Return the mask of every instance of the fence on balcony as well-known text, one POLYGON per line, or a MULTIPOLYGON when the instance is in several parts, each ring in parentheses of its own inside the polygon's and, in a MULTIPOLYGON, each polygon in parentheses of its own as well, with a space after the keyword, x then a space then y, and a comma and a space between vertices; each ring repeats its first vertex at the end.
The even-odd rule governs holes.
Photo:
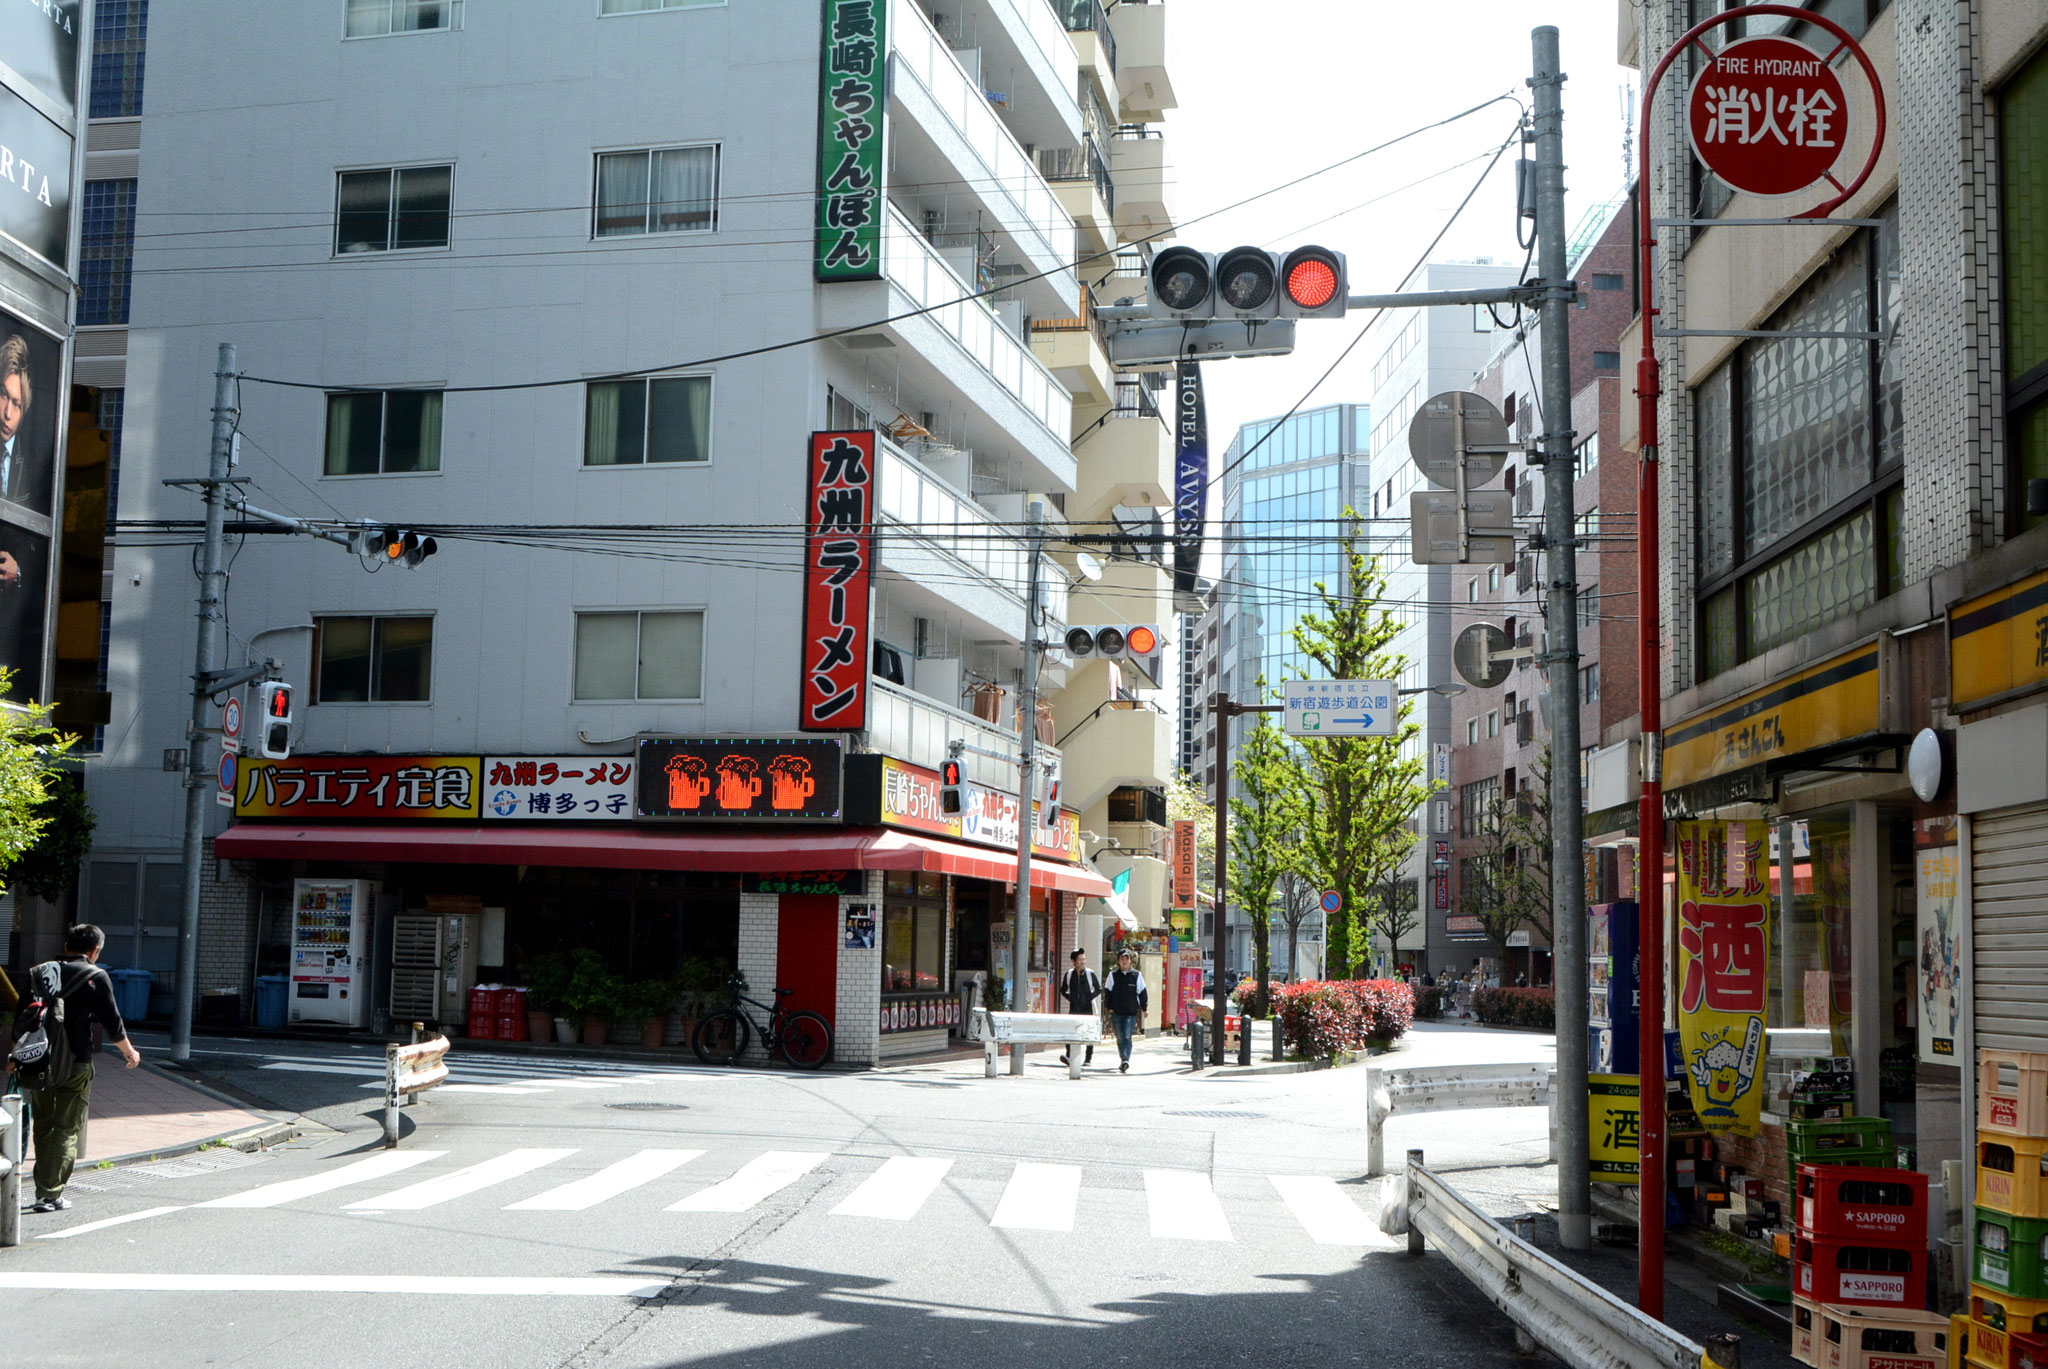
MULTIPOLYGON (((897 525, 926 545, 943 552, 994 583, 1015 602, 1020 624, 1027 587, 1028 553, 1015 528, 996 517, 886 438, 878 438, 881 512, 885 521, 897 525)), ((1042 571, 1042 597, 1054 622, 1065 623, 1069 587, 1063 573, 1047 562, 1042 571)))
MULTIPOLYGON (((985 721, 971 713, 882 679, 874 679, 867 740, 871 749, 936 770, 946 755, 948 742, 961 739, 972 746, 1013 756, 1019 749, 1020 738, 1012 714, 1008 724, 985 721)), ((1014 790, 1017 782, 1016 765, 969 751, 962 758, 969 779, 997 789, 1014 790)), ((1038 759, 1057 764, 1061 755, 1056 748, 1039 745, 1038 759)))
POLYGON ((1061 18, 1066 29, 1071 32, 1092 32, 1098 35, 1110 73, 1114 75, 1117 65, 1116 40, 1105 9, 1100 0, 1052 0, 1053 7, 1061 18))

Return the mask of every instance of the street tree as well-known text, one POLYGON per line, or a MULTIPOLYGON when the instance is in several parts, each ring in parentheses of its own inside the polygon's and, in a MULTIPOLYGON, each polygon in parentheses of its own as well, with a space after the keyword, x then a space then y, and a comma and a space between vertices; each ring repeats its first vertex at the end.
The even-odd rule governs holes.
POLYGON ((1478 918, 1482 928, 1504 957, 1511 934, 1526 928, 1554 945, 1554 934, 1549 787, 1551 756, 1547 746, 1539 753, 1528 783, 1514 794, 1497 795, 1476 818, 1477 845, 1465 868, 1463 901, 1466 912, 1478 918))
MULTIPOLYGON (((1266 714, 1256 718, 1233 762, 1235 788, 1230 809, 1231 893, 1251 924, 1257 996, 1252 1006, 1255 1015, 1263 1015, 1270 995, 1270 927, 1277 887, 1296 863, 1302 808, 1300 761, 1280 727, 1266 714)), ((1262 676, 1259 691, 1262 700, 1270 695, 1262 676)))
MULTIPOLYGON (((51 799, 53 788, 66 782, 57 771, 62 758, 76 743, 76 736, 60 736, 51 723, 51 706, 31 701, 24 707, 0 708, 0 876, 10 888, 18 882, 16 868, 58 816, 51 799)), ((0 670, 0 695, 10 690, 16 673, 11 670, 0 670)))
POLYGON ((1402 938, 1420 927, 1419 892, 1414 880, 1402 877, 1397 873, 1378 885, 1374 895, 1375 901, 1367 911, 1367 922, 1373 937, 1391 952, 1402 938))
MULTIPOLYGON (((1343 978, 1366 961, 1371 943, 1369 925, 1359 914, 1371 904, 1371 892, 1397 869, 1415 841, 1414 819, 1426 796, 1423 760, 1403 757, 1402 747, 1421 732, 1403 701, 1395 736, 1304 739, 1306 810, 1301 851, 1304 867, 1326 888, 1340 893, 1343 907, 1328 920, 1326 973, 1343 978)), ((1311 678, 1398 680, 1409 662, 1392 647, 1404 624, 1381 603, 1387 586, 1378 561, 1357 549, 1361 524, 1355 511, 1346 509, 1346 529, 1341 541, 1342 579, 1335 585, 1316 583, 1317 605, 1303 613, 1292 634, 1297 648, 1310 664, 1311 678)))
POLYGON ((1278 912, 1288 929, 1289 951, 1287 974, 1291 982, 1299 979, 1298 952, 1301 929, 1320 910, 1320 891, 1312 878, 1297 871, 1291 871, 1282 877, 1278 912))

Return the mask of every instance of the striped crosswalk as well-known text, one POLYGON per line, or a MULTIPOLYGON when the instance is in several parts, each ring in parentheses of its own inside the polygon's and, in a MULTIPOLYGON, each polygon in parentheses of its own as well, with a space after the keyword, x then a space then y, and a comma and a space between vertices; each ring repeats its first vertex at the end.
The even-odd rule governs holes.
POLYGON ((770 1150, 749 1154, 690 1148, 650 1148, 609 1156, 576 1147, 521 1147, 467 1156, 448 1150, 393 1150, 338 1161, 313 1173, 183 1205, 158 1206, 41 1234, 43 1239, 62 1239, 202 1210, 291 1209, 348 1213, 366 1219, 481 1203, 510 1214, 637 1210, 681 1223, 773 1207, 796 1215, 814 1209, 854 1239, 862 1222, 931 1219, 978 1222, 1001 1231, 1088 1235, 1098 1222, 1122 1233, 1143 1229, 1156 1241, 1221 1243, 1240 1239, 1238 1223, 1264 1236, 1284 1227, 1316 1245, 1363 1248, 1392 1246, 1346 1188, 1327 1175, 1234 1175, 1223 1192, 1206 1172, 1165 1168, 983 1159, 963 1163, 948 1156, 835 1154, 828 1150, 770 1150))

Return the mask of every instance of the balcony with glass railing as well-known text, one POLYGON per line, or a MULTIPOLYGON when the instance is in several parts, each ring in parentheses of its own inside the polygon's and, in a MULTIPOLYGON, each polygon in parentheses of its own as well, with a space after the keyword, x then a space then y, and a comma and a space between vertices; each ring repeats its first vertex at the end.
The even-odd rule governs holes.
POLYGON ((1093 67, 1114 80, 1118 59, 1115 33, 1101 0, 1052 0, 1055 10, 1059 13, 1083 67, 1093 67))
POLYGON ((992 96, 970 72, 913 0, 894 0, 890 29, 895 58, 891 92, 898 123, 891 151, 895 199, 951 217, 963 196, 980 212, 983 226, 1025 266, 1027 309, 1033 315, 1055 315, 1075 308, 1074 237, 1072 218, 1031 157, 992 107, 992 96))

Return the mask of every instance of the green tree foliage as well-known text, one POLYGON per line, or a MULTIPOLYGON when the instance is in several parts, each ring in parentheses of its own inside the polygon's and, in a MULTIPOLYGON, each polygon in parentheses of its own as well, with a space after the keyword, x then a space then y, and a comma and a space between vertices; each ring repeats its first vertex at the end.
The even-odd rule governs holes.
POLYGON ((1461 900, 1467 913, 1477 917, 1490 940, 1505 954, 1508 938, 1515 931, 1528 927, 1554 945, 1554 934, 1549 787, 1551 756, 1547 746, 1539 755, 1531 783, 1516 794, 1495 798, 1478 817, 1476 854, 1466 862, 1461 900))
MULTIPOLYGON (((1374 890, 1393 874, 1416 839, 1412 824, 1426 795, 1423 760, 1401 756, 1402 745, 1420 734, 1404 701, 1395 737, 1306 739, 1300 746, 1305 759, 1306 811, 1301 854, 1305 868, 1324 886, 1342 895, 1343 908, 1329 919, 1326 974, 1345 978, 1368 959, 1372 935, 1360 912, 1372 907, 1374 890)), ((1358 550, 1359 520, 1349 509, 1342 549, 1345 577, 1336 587, 1317 582, 1318 607, 1304 613, 1293 632, 1295 644, 1311 664, 1313 678, 1398 680, 1409 662, 1391 647, 1404 624, 1380 603, 1387 585, 1378 563, 1358 550)))
POLYGON ((1375 940, 1391 953, 1401 938, 1420 927, 1419 894, 1415 881, 1400 876, 1398 872, 1381 883, 1374 892, 1374 901, 1366 916, 1368 927, 1375 940))
MULTIPOLYGON (((57 773, 60 760, 76 742, 76 737, 61 737, 50 724, 50 706, 31 702, 26 707, 0 707, 0 870, 10 888, 21 879, 16 868, 58 817, 51 804, 51 791, 64 783, 57 773)), ((15 672, 0 669, 0 692, 10 687, 15 672)))
POLYGON ((90 852, 97 818, 76 775, 54 773, 50 776, 46 798, 36 806, 35 815, 44 825, 36 841, 4 871, 5 886, 18 893, 27 892, 52 903, 61 899, 74 879, 81 861, 90 852))
MULTIPOLYGON (((1258 985, 1255 1015, 1263 1015, 1270 996, 1270 932, 1276 892, 1283 877, 1295 867, 1301 827, 1302 801, 1300 759, 1270 715, 1251 715, 1258 718, 1232 760, 1234 787, 1230 812, 1230 865, 1228 895, 1244 911, 1253 928, 1254 972, 1258 985)), ((1261 678, 1261 699, 1269 695, 1261 678)))

